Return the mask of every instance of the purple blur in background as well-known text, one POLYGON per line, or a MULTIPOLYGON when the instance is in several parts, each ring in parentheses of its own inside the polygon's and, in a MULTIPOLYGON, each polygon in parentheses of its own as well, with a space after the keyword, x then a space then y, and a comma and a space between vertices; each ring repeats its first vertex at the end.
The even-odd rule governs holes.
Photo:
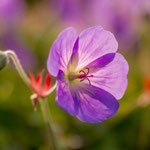
POLYGON ((3 45, 4 48, 7 49, 13 50, 17 55, 21 63, 26 71, 30 71, 34 68, 35 68, 37 60, 36 59, 35 55, 30 49, 27 45, 25 45, 23 41, 16 35, 10 32, 7 34, 4 35, 6 36, 3 36, 1 41, 3 45))
POLYGON ((59 11, 61 19, 61 23, 66 27, 69 25, 70 26, 74 26, 80 30, 86 27, 96 25, 102 25, 104 28, 113 32, 119 42, 119 45, 122 50, 126 50, 131 48, 136 44, 138 39, 137 34, 142 22, 141 20, 144 15, 150 13, 150 1, 148 0, 128 0, 124 1, 116 0, 112 1, 112 0, 71 0, 56 0, 54 4, 56 4, 55 6, 57 11, 59 11))
POLYGON ((5 49, 5 50, 9 49, 15 51, 15 52, 19 58, 21 63, 25 68, 26 70, 30 70, 35 67, 36 62, 36 58, 34 54, 29 50, 31 49, 24 45, 23 41, 20 40, 23 38, 19 37, 18 33, 18 28, 19 28, 21 24, 21 20, 22 22, 25 16, 26 6, 26 5, 24 0, 0 0, 0 28, 1 26, 0 33, 0 43, 2 47, 1 49, 5 49))
POLYGON ((25 5, 24 0, 0 0, 0 21, 5 23, 6 26, 11 26, 17 23, 21 18, 24 15, 25 11, 25 5))
POLYGON ((118 48, 118 44, 114 36, 111 32, 105 30, 100 26, 96 26, 83 30, 78 37, 75 28, 68 28, 61 32, 58 37, 55 41, 51 48, 47 63, 47 68, 50 74, 57 77, 57 95, 56 100, 58 105, 67 112, 72 115, 77 117, 82 121, 95 123, 100 122, 109 118, 116 114, 119 107, 118 99, 122 98, 127 87, 127 76, 129 67, 127 62, 122 55, 116 52, 118 48))

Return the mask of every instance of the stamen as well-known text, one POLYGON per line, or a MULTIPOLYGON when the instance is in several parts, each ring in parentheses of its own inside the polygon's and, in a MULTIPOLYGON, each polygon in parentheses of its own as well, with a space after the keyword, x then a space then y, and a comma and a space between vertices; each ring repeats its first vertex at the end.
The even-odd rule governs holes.
POLYGON ((87 67, 86 69, 88 70, 87 72, 87 76, 89 74, 89 68, 87 67))
POLYGON ((86 74, 85 71, 81 70, 80 71, 79 73, 84 72, 82 73, 86 74))
POLYGON ((90 81, 89 77, 93 77, 93 75, 88 75, 90 71, 89 72, 89 68, 84 68, 87 69, 87 74, 84 70, 80 70, 79 74, 80 73, 82 72, 83 74, 78 75, 78 77, 80 80, 80 82, 85 81, 83 80, 87 79, 89 83, 89 85, 91 85, 91 81, 90 81))
POLYGON ((85 78, 89 81, 89 85, 91 85, 91 83, 89 79, 87 78, 85 78))

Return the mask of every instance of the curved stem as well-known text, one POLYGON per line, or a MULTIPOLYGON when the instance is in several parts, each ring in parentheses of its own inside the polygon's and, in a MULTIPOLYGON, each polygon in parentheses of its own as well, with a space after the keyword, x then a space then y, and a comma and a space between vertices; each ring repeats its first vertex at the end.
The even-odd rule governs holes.
MULTIPOLYGON (((51 135, 51 139, 53 147, 53 150, 60 150, 59 147, 59 143, 57 141, 57 137, 55 131, 54 126, 52 122, 51 115, 49 109, 47 100, 43 98, 44 99, 40 99, 41 108, 43 115, 45 121, 48 127, 49 131, 51 135)), ((6 50, 8 51, 5 51, 5 53, 8 57, 12 59, 15 66, 20 76, 26 84, 30 87, 30 81, 21 64, 20 63, 20 62, 16 54, 14 54, 16 53, 10 50, 6 50)), ((53 92, 56 88, 57 84, 56 84, 44 95, 47 96, 53 92)), ((37 95, 36 93, 34 94, 33 94, 31 99, 38 96, 37 95)))
POLYGON ((46 96, 50 95, 56 88, 57 87, 57 83, 55 83, 53 87, 49 89, 50 90, 46 92, 45 95, 46 96))
POLYGON ((8 57, 12 59, 15 66, 19 74, 24 82, 29 86, 30 85, 30 81, 24 70, 21 65, 19 60, 16 54, 14 54, 16 53, 10 50, 8 50, 4 52, 6 53, 8 57))
POLYGON ((51 114, 49 110, 48 103, 46 99, 40 99, 41 108, 43 116, 47 126, 50 133, 51 139, 52 143, 51 141, 53 149, 54 150, 60 150, 60 148, 57 138, 56 132, 55 131, 57 130, 55 130, 51 116, 51 114))

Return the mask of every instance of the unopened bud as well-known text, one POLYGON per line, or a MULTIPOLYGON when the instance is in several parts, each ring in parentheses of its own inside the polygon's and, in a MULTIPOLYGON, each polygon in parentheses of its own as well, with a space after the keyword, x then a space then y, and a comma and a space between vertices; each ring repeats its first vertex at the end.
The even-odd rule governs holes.
POLYGON ((7 54, 3 51, 0 51, 0 70, 2 70, 8 63, 9 62, 7 54))

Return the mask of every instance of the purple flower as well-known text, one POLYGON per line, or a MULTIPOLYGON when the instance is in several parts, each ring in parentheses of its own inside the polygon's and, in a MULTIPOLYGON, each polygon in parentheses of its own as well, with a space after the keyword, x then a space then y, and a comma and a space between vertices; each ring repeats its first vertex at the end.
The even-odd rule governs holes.
POLYGON ((53 76, 57 77, 57 95, 56 100, 59 106, 67 112, 85 122, 91 122, 93 123, 100 122, 115 115, 119 107, 118 99, 122 97, 127 87, 127 83, 128 63, 121 54, 117 53, 118 44, 113 34, 108 31, 104 30, 101 26, 95 26, 82 31, 80 35, 78 36, 74 28, 68 28, 61 33, 56 40, 52 46, 48 59, 47 66, 48 70, 53 76))

